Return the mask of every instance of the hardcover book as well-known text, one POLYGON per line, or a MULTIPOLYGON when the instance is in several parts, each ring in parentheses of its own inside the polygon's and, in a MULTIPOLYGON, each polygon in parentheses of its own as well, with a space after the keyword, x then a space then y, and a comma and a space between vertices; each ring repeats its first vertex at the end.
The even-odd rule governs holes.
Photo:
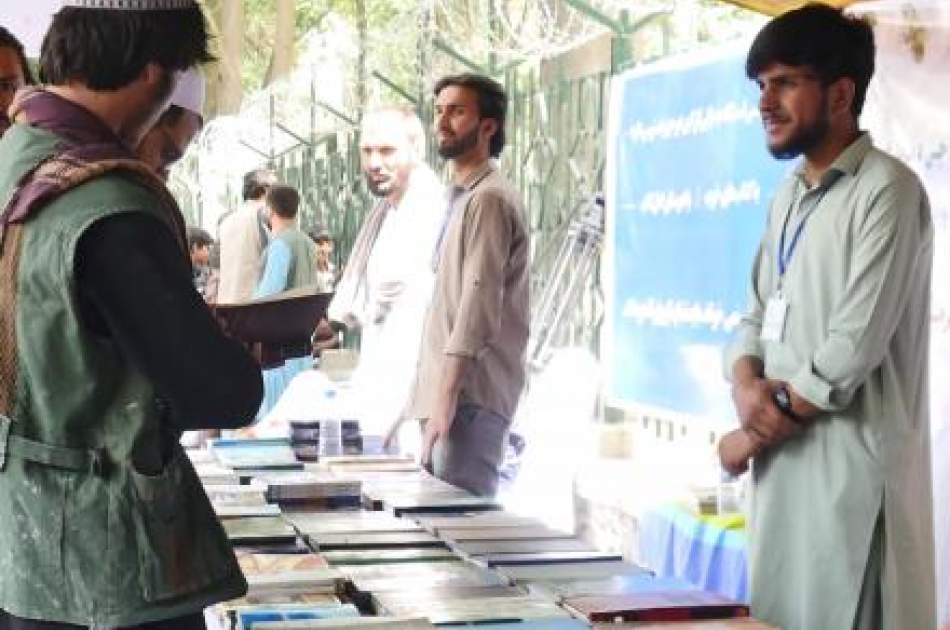
POLYGON ((592 625, 595 630, 731 630, 780 630, 776 627, 751 618, 736 618, 736 619, 705 621, 695 621, 660 623, 596 623, 592 625))
POLYGON ((423 533, 422 528, 411 520, 398 518, 388 514, 380 512, 346 512, 294 512, 286 514, 285 518, 302 532, 316 536, 323 534, 343 534, 401 532, 410 532, 423 533))
POLYGON ((308 541, 322 551, 328 551, 352 549, 369 549, 422 548, 431 547, 442 548, 446 546, 443 541, 425 532, 383 532, 379 533, 327 533, 307 534, 308 541))
POLYGON ((477 541, 527 540, 550 539, 574 539, 574 534, 554 529, 544 526, 526 526, 524 527, 495 527, 473 528, 440 528, 439 535, 443 538, 454 542, 477 541))
POLYGON ((516 515, 500 510, 495 511, 470 512, 441 516, 419 516, 414 518, 420 525, 435 533, 440 533, 441 528, 454 529, 472 528, 476 529, 492 527, 540 527, 544 524, 538 519, 516 515))
POLYGON ((347 550, 321 552, 323 556, 332 566, 347 565, 382 564, 410 562, 458 562, 462 559, 451 550, 443 548, 406 548, 402 549, 347 550))
POLYGON ((517 554, 547 552, 592 552, 597 551, 589 543, 573 538, 553 539, 496 540, 459 542, 452 545, 457 550, 468 555, 477 556, 496 554, 517 554))
POLYGON ((564 607, 591 622, 641 621, 660 622, 695 620, 723 619, 749 616, 748 606, 708 592, 697 590, 689 591, 679 590, 642 593, 634 593, 598 596, 587 596, 567 598, 563 602, 564 607))
POLYGON ((650 575, 649 571, 632 563, 622 562, 582 562, 580 563, 565 563, 534 566, 510 566, 498 567, 498 571, 516 583, 566 581, 586 580, 610 578, 615 576, 650 575))
POLYGON ((606 552, 568 551, 562 552, 555 551, 551 552, 519 553, 493 554, 476 557, 477 561, 489 567, 516 566, 547 565, 569 563, 607 562, 621 561, 623 557, 619 554, 606 552))
POLYGON ((562 618, 569 617, 568 613, 549 600, 530 596, 519 596, 515 597, 495 597, 415 602, 393 603, 387 610, 389 614, 401 616, 419 616, 427 618, 434 624, 446 624, 496 622, 516 622, 528 619, 545 618, 562 618))
POLYGON ((241 518, 271 516, 279 516, 281 513, 280 506, 272 504, 248 505, 221 505, 213 502, 212 506, 219 519, 241 518))
POLYGON ((327 568, 329 565, 327 560, 319 554, 310 553, 294 554, 283 554, 249 553, 239 549, 235 552, 240 566, 245 576, 261 574, 271 574, 289 571, 302 571, 327 568))
POLYGON ((359 630, 363 628, 370 630, 431 630, 435 627, 427 619, 394 617, 365 617, 330 619, 301 620, 268 622, 261 622, 254 627, 260 630, 359 630))
POLYGON ((220 464, 238 472, 251 469, 256 470, 279 469, 290 470, 303 469, 303 464, 296 459, 288 439, 282 438, 253 439, 249 438, 220 438, 211 441, 211 451, 220 464))
POLYGON ((293 543, 296 538, 296 532, 291 525, 278 516, 223 519, 222 524, 229 539, 233 544, 252 543, 293 543))

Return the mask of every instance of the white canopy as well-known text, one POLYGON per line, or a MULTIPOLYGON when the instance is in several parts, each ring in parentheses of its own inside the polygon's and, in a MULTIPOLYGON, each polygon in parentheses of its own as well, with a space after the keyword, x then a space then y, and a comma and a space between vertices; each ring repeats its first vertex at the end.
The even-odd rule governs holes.
POLYGON ((18 38, 24 46, 26 53, 29 57, 38 57, 42 40, 51 20, 52 16, 62 6, 62 0, 31 0, 31 2, 4 2, 3 14, 0 18, 0 24, 6 28, 18 38))

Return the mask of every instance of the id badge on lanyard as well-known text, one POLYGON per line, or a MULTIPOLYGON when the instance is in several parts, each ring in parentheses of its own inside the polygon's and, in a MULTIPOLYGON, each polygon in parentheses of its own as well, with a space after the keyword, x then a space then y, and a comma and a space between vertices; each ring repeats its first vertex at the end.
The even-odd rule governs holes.
POLYGON ((787 251, 785 245, 786 233, 793 209, 790 205, 783 227, 780 240, 778 254, 779 279, 777 291, 768 299, 765 312, 760 336, 762 340, 779 342, 783 340, 790 305, 788 299, 783 290, 784 278, 790 262, 803 233, 805 225, 809 217, 813 213, 824 197, 823 192, 814 209, 800 221, 789 243, 787 251))
POLYGON ((766 307, 764 319, 761 330, 761 339, 765 341, 782 341, 789 307, 789 304, 780 287, 768 300, 766 307))

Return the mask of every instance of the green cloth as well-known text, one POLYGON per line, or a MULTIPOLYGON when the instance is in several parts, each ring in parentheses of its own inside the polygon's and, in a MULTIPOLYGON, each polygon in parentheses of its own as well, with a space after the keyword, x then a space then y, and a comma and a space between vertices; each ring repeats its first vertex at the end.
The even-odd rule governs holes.
POLYGON ((885 629, 921 630, 935 628, 934 567, 928 396, 929 317, 933 230, 927 197, 917 176, 899 161, 874 148, 866 133, 846 148, 816 187, 807 189, 801 168, 777 191, 751 275, 750 308, 725 359, 728 375, 737 359, 745 355, 762 358, 767 378, 783 380, 823 412, 802 435, 760 455, 753 463, 750 523, 750 584, 753 615, 786 630, 841 630, 853 627, 878 515, 882 513, 886 542, 882 589, 885 629), (808 218, 782 285, 789 307, 783 341, 766 341, 759 338, 766 303, 778 288, 777 252, 786 215, 790 214, 787 243, 799 223, 808 218))
MULTIPOLYGON (((79 311, 74 258, 80 237, 97 222, 124 212, 140 212, 161 218, 158 201, 150 191, 113 173, 96 178, 52 200, 24 224, 16 283, 17 390, 8 418, 0 418, 10 436, 0 448, 6 455, 0 476, 0 609, 19 617, 84 625, 125 626, 197 612, 211 603, 239 596, 247 589, 243 576, 194 470, 178 443, 163 434, 164 412, 147 377, 119 355, 114 344, 88 330, 79 311), (158 474, 144 474, 132 462, 158 462, 158 474), (172 454, 161 471, 161 447, 171 442, 172 454)), ((20 177, 56 150, 57 136, 17 124, 6 133, 0 145, 0 198, 7 200, 20 177)))
POLYGON ((298 228, 289 228, 275 235, 273 240, 279 240, 286 244, 291 253, 289 270, 285 290, 294 289, 316 284, 317 278, 315 244, 307 235, 298 228))

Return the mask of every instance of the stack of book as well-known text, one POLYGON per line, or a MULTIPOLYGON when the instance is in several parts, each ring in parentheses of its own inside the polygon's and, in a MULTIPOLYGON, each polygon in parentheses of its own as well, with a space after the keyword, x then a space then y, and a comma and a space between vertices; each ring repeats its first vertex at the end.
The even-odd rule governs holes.
POLYGON ((635 593, 666 592, 676 590, 694 590, 695 586, 688 582, 673 578, 659 578, 648 572, 634 574, 620 575, 590 579, 583 578, 562 580, 536 580, 527 585, 531 592, 542 592, 553 597, 560 602, 567 598, 589 596, 626 594, 635 593))
POLYGON ((591 596, 570 597, 563 600, 562 605, 577 616, 592 622, 663 622, 693 620, 717 620, 750 616, 748 606, 711 593, 695 590, 677 590, 591 596))
POLYGON ((244 485, 205 485, 205 491, 219 519, 265 516, 277 516, 281 513, 279 506, 267 503, 265 493, 262 488, 244 485))
POLYGON ((435 531, 455 550, 476 562, 489 567, 621 561, 622 555, 615 553, 601 552, 589 544, 576 538, 570 533, 550 528, 537 521, 500 512, 489 512, 482 515, 469 515, 462 517, 428 518, 420 519, 420 523, 435 531))
POLYGON ((343 455, 359 455, 363 453, 363 437, 360 428, 359 422, 355 420, 341 420, 341 438, 343 455))
POLYGON ((493 527, 497 528, 512 527, 543 526, 542 522, 537 518, 516 515, 503 510, 484 512, 465 512, 453 514, 433 516, 429 515, 413 517, 419 524, 428 530, 439 535, 442 529, 457 530, 467 528, 473 529, 493 527))
POLYGON ((596 561, 594 562, 574 562, 539 565, 500 566, 496 569, 515 584, 529 585, 536 582, 566 582, 604 579, 622 576, 651 575, 649 571, 631 563, 619 561, 596 561))
MULTIPOLYGON (((751 618, 734 618, 736 619, 652 623, 648 622, 642 623, 593 623, 594 630, 718 630, 780 630, 776 627, 751 618)), ((487 630, 482 627, 478 630, 487 630)))
POLYGON ((461 562, 462 558, 451 550, 443 547, 380 549, 346 549, 334 551, 321 551, 321 555, 333 566, 380 564, 428 562, 461 562))
POLYGON ((229 539, 233 545, 291 544, 295 543, 297 538, 297 532, 289 523, 279 516, 266 516, 262 517, 232 518, 222 520, 222 524, 229 539))
POLYGON ((556 619, 569 617, 568 613, 551 601, 536 596, 526 595, 517 596, 454 598, 441 596, 430 598, 412 597, 399 600, 390 595, 383 594, 377 597, 388 614, 425 617, 435 624, 447 624, 501 622, 513 623, 531 619, 556 619))
POLYGON ((360 614, 358 609, 350 603, 331 605, 291 604, 268 606, 251 606, 235 609, 236 630, 260 630, 267 623, 286 621, 292 621, 349 618, 358 618, 360 614))
POLYGON ((206 614, 209 627, 221 630, 242 630, 251 619, 255 623, 262 620, 256 613, 268 612, 267 620, 286 618, 288 612, 307 611, 304 616, 312 616, 314 609, 352 615, 352 607, 343 605, 338 594, 342 592, 343 579, 340 573, 328 567, 326 561, 317 554, 262 554, 239 551, 237 553, 239 563, 249 585, 248 592, 244 597, 215 605, 206 614))
POLYGON ((419 465, 412 458, 399 455, 390 455, 379 454, 375 455, 363 455, 357 456, 347 455, 322 457, 320 461, 320 466, 337 473, 344 474, 351 474, 362 473, 361 476, 367 476, 372 473, 383 473, 404 472, 417 473, 420 469, 419 465))
POLYGON ((253 439, 242 439, 222 438, 211 441, 210 448, 218 463, 236 472, 245 471, 278 470, 303 470, 303 464, 296 458, 289 439, 283 438, 253 439))
POLYGON ((445 542, 426 532, 348 532, 346 533, 324 533, 315 535, 307 534, 307 540, 310 545, 322 551, 363 550, 377 550, 406 548, 410 549, 433 548, 445 548, 445 542))
POLYGON ((251 485, 264 489, 268 501, 279 503, 296 503, 305 502, 316 507, 331 509, 359 507, 361 499, 361 485, 358 480, 341 478, 331 474, 306 471, 268 471, 259 473, 251 479, 251 485))
POLYGON ((352 584, 352 590, 372 594, 377 597, 382 592, 401 590, 415 593, 421 597, 422 593, 433 588, 457 588, 509 586, 507 580, 495 572, 463 562, 420 562, 365 565, 350 565, 339 567, 352 584))
POLYGON ((196 472, 200 481, 205 487, 210 486, 218 486, 222 485, 229 486, 239 485, 241 483, 240 476, 233 469, 223 466, 215 461, 194 464, 196 472))
POLYGON ((320 619, 262 622, 254 626, 259 630, 359 630, 364 628, 368 630, 431 630, 435 627, 427 619, 415 618, 387 617, 373 617, 365 616, 361 617, 326 619, 320 619))
POLYGON ((320 446, 321 426, 319 421, 290 421, 290 438, 292 450, 297 458, 302 461, 307 462, 318 461, 320 458, 320 446))

